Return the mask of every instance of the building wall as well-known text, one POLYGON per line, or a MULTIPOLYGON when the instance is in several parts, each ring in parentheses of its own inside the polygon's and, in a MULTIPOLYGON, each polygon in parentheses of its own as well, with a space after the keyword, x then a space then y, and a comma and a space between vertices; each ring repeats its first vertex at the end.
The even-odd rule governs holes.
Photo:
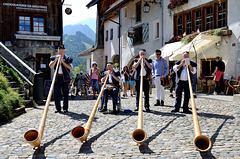
MULTIPOLYGON (((0 3, 0 41, 5 45, 24 62, 30 66, 36 71, 36 64, 39 59, 32 60, 28 61, 23 59, 30 55, 36 58, 36 55, 42 54, 51 56, 57 54, 56 49, 61 42, 62 30, 62 10, 61 1, 57 0, 51 0, 47 1, 43 0, 33 0, 29 1, 21 0, 16 1, 8 0, 2 0, 0 3), (31 22, 31 31, 19 31, 19 15, 24 16, 28 16, 32 17, 31 22), (33 29, 33 17, 39 17, 44 18, 44 32, 35 32, 33 29)), ((8 53, 2 48, 0 48, 1 54, 17 68, 27 77, 32 77, 27 69, 25 68, 8 53)), ((50 79, 50 76, 46 77, 50 79)), ((48 64, 45 65, 48 67, 48 64)), ((52 73, 53 76, 53 70, 52 73)))
MULTIPOLYGON (((151 5, 150 12, 148 13, 144 13, 141 7, 141 12, 142 18, 141 22, 136 23, 136 19, 135 21, 136 15, 136 3, 140 1, 138 0, 137 1, 129 2, 127 6, 126 7, 121 9, 121 21, 122 27, 121 26, 122 55, 122 64, 121 66, 127 65, 129 66, 134 58, 134 57, 138 55, 140 49, 146 49, 147 53, 147 57, 154 53, 155 49, 159 49, 162 47, 161 20, 161 10, 159 6, 150 4, 151 5), (149 39, 148 41, 141 44, 132 45, 132 44, 131 40, 127 35, 128 28, 132 27, 136 27, 141 25, 144 23, 148 23, 149 25, 149 39), (159 38, 155 38, 154 35, 154 24, 157 20, 160 24, 159 30, 160 34, 159 38), (127 12, 127 17, 125 17, 125 13, 124 9, 126 8, 127 12), (128 44, 124 45, 125 42, 122 41, 127 38, 127 43, 128 44)), ((144 4, 142 0, 142 2, 142 7, 144 4)))
MULTIPOLYGON (((174 14, 180 13, 184 11, 193 9, 206 4, 214 0, 190 0, 185 4, 176 8, 170 13, 167 7, 169 3, 169 0, 162 0, 162 8, 159 7, 150 3, 151 8, 149 13, 142 13, 142 21, 138 23, 133 19, 131 23, 131 18, 135 18, 136 12, 136 3, 140 1, 138 0, 137 1, 129 2, 126 7, 121 9, 121 44, 122 48, 121 52, 122 54, 121 59, 122 63, 121 66, 127 65, 131 64, 134 57, 138 55, 139 50, 143 48, 147 50, 147 57, 154 53, 155 50, 161 48, 165 43, 165 42, 169 41, 174 33, 174 22, 173 18, 174 14), (132 45, 131 39, 127 37, 127 32, 129 27, 135 27, 144 23, 149 23, 149 41, 141 44, 136 45, 132 45), (160 36, 157 40, 154 36, 154 22, 160 21, 160 36), (127 11, 127 17, 125 17, 125 8, 127 11), (161 11, 161 10, 163 7, 163 15, 161 11), (163 24, 161 18, 163 16, 163 24)), ((232 76, 236 79, 240 74, 240 24, 240 17, 239 19, 240 11, 240 5, 239 0, 227 0, 227 7, 228 5, 227 14, 227 25, 229 30, 232 30, 232 35, 222 37, 222 41, 217 46, 213 46, 210 48, 204 51, 197 56, 198 66, 198 76, 200 76, 201 62, 200 64, 201 59, 210 58, 214 58, 217 56, 221 56, 226 65, 226 69, 225 73, 232 76)), ((143 7, 143 1, 142 4, 143 7)))
MULTIPOLYGON (((227 14, 227 23, 228 29, 232 30, 232 35, 230 36, 226 36, 222 37, 222 40, 218 46, 214 46, 204 51, 197 57, 198 61, 198 76, 200 76, 200 64, 201 59, 210 58, 214 58, 217 56, 223 57, 222 58, 226 65, 225 75, 226 74, 233 76, 236 79, 240 74, 239 67, 240 69, 240 19, 238 15, 240 14, 240 10, 239 9, 240 5, 239 0, 228 0, 227 7, 228 5, 227 14)), ((168 41, 173 34, 173 28, 174 24, 173 23, 173 15, 184 11, 187 10, 195 8, 213 1, 214 0, 192 0, 187 3, 173 10, 173 12, 171 16, 169 16, 169 14, 164 16, 164 28, 167 28, 166 32, 164 32, 164 42, 168 41)), ((164 7, 164 13, 166 14, 168 10, 166 6, 170 3, 169 2, 165 0, 164 7)))
POLYGON ((99 49, 95 50, 91 56, 91 65, 94 61, 95 62, 98 64, 98 69, 99 67, 100 71, 104 69, 105 65, 104 64, 104 49, 99 49))
MULTIPOLYGON (((104 56, 108 56, 108 61, 113 61, 113 58, 114 56, 119 54, 119 44, 118 31, 119 33, 118 28, 118 24, 111 22, 113 21, 108 20, 106 22, 105 20, 104 27, 104 56), (113 38, 111 41, 110 39, 111 29, 113 29, 113 38), (108 31, 108 41, 106 41, 106 31, 108 31)), ((119 22, 119 17, 117 16, 113 17, 110 19, 116 22, 119 22)), ((104 66, 106 65, 106 61, 104 59, 104 66)))

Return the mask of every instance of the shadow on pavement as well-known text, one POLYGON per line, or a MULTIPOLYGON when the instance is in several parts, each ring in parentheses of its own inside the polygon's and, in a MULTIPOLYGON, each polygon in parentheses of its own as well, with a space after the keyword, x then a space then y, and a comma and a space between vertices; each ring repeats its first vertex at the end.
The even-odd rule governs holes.
MULTIPOLYGON (((90 116, 83 113, 80 114, 72 112, 69 112, 62 115, 66 115, 70 117, 71 119, 76 120, 82 120, 87 121, 89 117, 90 116)), ((95 120, 99 118, 96 117, 95 116, 93 121, 97 121, 95 120)))
POLYGON ((87 154, 94 153, 92 149, 91 148, 92 143, 95 141, 104 134, 108 131, 113 128, 117 125, 125 120, 131 116, 129 116, 119 121, 110 127, 106 129, 100 133, 94 136, 82 144, 80 148, 79 153, 85 153, 87 154))
POLYGON ((157 136, 161 134, 163 130, 164 130, 172 123, 174 123, 172 122, 178 118, 179 117, 175 117, 174 119, 169 122, 162 128, 154 134, 147 139, 143 144, 142 146, 139 146, 139 149, 141 153, 146 154, 150 154, 154 153, 148 146, 150 142, 154 140, 154 138, 155 140, 157 136))
POLYGON ((197 113, 198 116, 210 118, 226 119, 234 119, 234 117, 232 116, 226 115, 222 115, 210 113, 197 113))
POLYGON ((160 112, 160 111, 151 110, 151 111, 147 113, 151 113, 156 115, 167 116, 171 116, 182 117, 187 116, 185 114, 173 113, 160 112))
POLYGON ((212 143, 212 146, 210 150, 206 152, 200 152, 201 157, 204 159, 215 159, 217 158, 213 156, 211 152, 211 151, 213 147, 217 137, 219 134, 219 133, 224 125, 227 121, 229 119, 234 119, 234 117, 230 116, 226 117, 225 118, 225 119, 221 125, 220 125, 216 131, 212 136, 210 139, 212 143))
POLYGON ((35 150, 35 151, 32 157, 34 159, 38 158, 45 159, 46 158, 45 153, 46 146, 47 148, 48 146, 53 144, 54 143, 59 139, 60 139, 64 136, 70 133, 71 131, 72 130, 68 131, 61 135, 48 142, 44 144, 42 144, 44 145, 40 147, 40 149, 35 150))

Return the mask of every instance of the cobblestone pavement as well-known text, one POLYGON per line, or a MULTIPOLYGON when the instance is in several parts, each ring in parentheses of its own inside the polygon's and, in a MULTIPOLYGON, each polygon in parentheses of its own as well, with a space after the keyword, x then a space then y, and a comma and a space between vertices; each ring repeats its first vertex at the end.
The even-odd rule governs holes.
MULTIPOLYGON (((80 125, 84 126, 91 112, 96 100, 80 100, 79 97, 69 102, 69 114, 54 114, 54 103, 51 101, 40 150, 32 150, 32 147, 24 141, 23 135, 28 129, 33 128, 37 129, 41 118, 44 106, 39 106, 35 108, 28 108, 26 113, 0 126, 0 159, 11 158, 9 159, 22 158, 65 158, 69 159, 74 158, 157 158, 165 159, 194 158, 240 158, 240 105, 234 105, 230 102, 200 98, 195 99, 202 134, 208 136, 211 140, 213 145, 211 151, 204 153, 197 151, 193 144, 194 134, 193 129, 192 114, 177 113, 173 114, 170 112, 174 104, 174 99, 169 97, 168 90, 166 94, 165 106, 153 106, 155 102, 155 89, 150 97, 151 112, 143 112, 143 128, 147 134, 147 138, 143 145, 138 147, 132 139, 131 134, 136 128, 138 115, 137 112, 127 113, 122 112, 116 115, 96 113, 88 139, 88 142, 82 143, 74 139, 70 133, 73 127, 80 125)), ((121 100, 123 108, 133 110, 135 106, 135 97, 126 97, 121 100)), ((112 101, 109 100, 108 108, 112 109, 112 101)))

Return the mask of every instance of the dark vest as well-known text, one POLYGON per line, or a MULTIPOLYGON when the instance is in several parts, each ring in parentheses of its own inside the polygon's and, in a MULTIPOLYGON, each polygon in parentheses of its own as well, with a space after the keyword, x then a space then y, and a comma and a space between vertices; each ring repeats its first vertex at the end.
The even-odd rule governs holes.
MULTIPOLYGON (((146 77, 145 75, 144 79, 148 79, 149 78, 150 80, 151 74, 151 70, 146 64, 145 62, 144 67, 146 71, 146 77)), ((135 74, 136 72, 135 80, 139 80, 140 78, 141 66, 141 62, 136 69, 135 74)), ((150 59, 145 58, 150 65, 152 62, 152 60, 150 59)), ((134 63, 137 63, 139 59, 134 59, 134 63)))
MULTIPOLYGON (((118 71, 113 70, 112 73, 114 76, 119 77, 120 76, 120 72, 118 71)), ((117 81, 112 77, 112 81, 115 86, 118 87, 119 87, 119 82, 117 81)), ((108 76, 107 83, 109 83, 109 78, 108 76)))
MULTIPOLYGON (((182 67, 177 71, 177 75, 180 80, 181 73, 183 69, 183 67, 182 67)), ((196 67, 197 65, 195 62, 191 61, 190 60, 190 64, 192 67, 196 67)), ((175 62, 175 65, 179 65, 180 64, 182 60, 179 60, 175 62)), ((190 67, 188 67, 190 75, 191 80, 193 80, 192 77, 193 76, 189 68, 190 67)))
MULTIPOLYGON (((61 64, 63 73, 63 78, 64 82, 69 82, 70 80, 70 70, 67 68, 63 66, 65 65, 61 64)), ((64 55, 63 58, 64 62, 68 64, 71 64, 73 60, 73 59, 68 56, 64 55)), ((52 61, 54 61, 56 58, 56 54, 55 56, 51 56, 50 59, 52 61)), ((56 68, 57 64, 56 63, 54 67, 54 68, 56 72, 56 68)))

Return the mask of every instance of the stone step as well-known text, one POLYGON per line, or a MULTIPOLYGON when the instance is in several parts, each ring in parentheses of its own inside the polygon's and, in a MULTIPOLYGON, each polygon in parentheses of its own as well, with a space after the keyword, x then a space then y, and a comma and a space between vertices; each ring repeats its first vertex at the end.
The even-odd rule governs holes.
POLYGON ((25 100, 24 99, 23 104, 26 108, 32 107, 35 107, 36 105, 36 103, 32 100, 25 100))
POLYGON ((25 108, 24 104, 23 106, 22 104, 20 107, 13 110, 13 117, 16 117, 24 113, 26 113, 25 108))

